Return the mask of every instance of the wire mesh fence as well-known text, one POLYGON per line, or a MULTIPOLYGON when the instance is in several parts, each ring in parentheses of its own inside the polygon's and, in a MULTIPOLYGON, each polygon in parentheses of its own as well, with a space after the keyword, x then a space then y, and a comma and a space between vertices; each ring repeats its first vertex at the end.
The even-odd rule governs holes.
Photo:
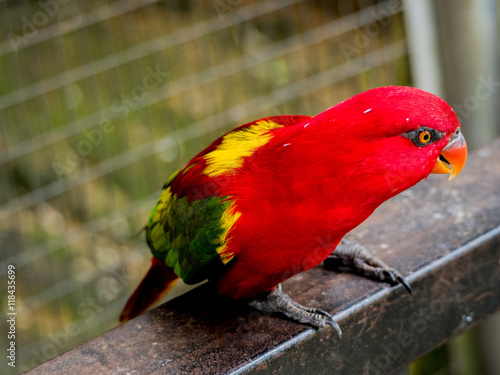
MULTIPOLYGON (((25 371, 117 325, 120 308, 147 268, 150 255, 142 236, 137 236, 169 175, 221 134, 238 125, 261 117, 283 114, 316 114, 357 92, 377 86, 410 84, 410 78, 401 3, 396 1, 355 0, 343 2, 290 0, 278 1, 216 0, 205 2, 186 1, 120 0, 110 1, 50 0, 46 1, 0 2, 0 65, 4 74, 0 87, 0 272, 1 285, 7 285, 8 265, 15 265, 17 372, 25 371)), ((8 295, 1 292, 2 315, 8 314, 8 295)), ((0 323, 2 331, 10 327, 5 318, 0 323)), ((0 359, 2 368, 7 368, 4 356, 0 359)))

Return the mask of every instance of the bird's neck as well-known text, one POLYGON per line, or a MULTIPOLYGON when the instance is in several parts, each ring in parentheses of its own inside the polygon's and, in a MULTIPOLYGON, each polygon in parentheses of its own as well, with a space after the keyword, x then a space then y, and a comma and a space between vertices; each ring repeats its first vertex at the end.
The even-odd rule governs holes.
POLYGON ((308 210, 316 215, 322 215, 331 226, 344 226, 350 230, 364 220, 383 202, 411 186, 416 182, 408 179, 406 175, 390 168, 390 161, 384 159, 384 155, 377 150, 378 144, 358 139, 351 139, 345 134, 333 127, 323 129, 312 122, 308 127, 306 123, 291 129, 286 129, 275 137, 268 150, 269 155, 262 158, 265 164, 262 169, 272 182, 268 185, 272 191, 267 192, 274 203, 282 206, 299 207, 304 211, 308 210))

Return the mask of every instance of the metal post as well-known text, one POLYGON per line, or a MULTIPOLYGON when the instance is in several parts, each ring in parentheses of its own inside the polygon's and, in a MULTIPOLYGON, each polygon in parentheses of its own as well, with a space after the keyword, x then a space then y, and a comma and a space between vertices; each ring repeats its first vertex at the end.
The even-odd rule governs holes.
POLYGON ((405 22, 406 26, 407 40, 411 62, 411 68, 413 84, 417 87, 435 94, 442 97, 444 94, 443 81, 441 69, 437 29, 435 11, 431 0, 403 0, 405 22))
POLYGON ((497 4, 495 0, 441 0, 434 3, 436 11, 444 88, 444 97, 454 108, 461 122, 464 134, 470 147, 474 148, 491 142, 494 137, 500 135, 500 64, 497 4))

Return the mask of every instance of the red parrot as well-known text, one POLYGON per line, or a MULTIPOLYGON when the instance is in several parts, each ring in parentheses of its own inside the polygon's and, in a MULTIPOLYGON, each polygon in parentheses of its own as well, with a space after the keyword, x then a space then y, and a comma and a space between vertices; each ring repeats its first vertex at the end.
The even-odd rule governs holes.
POLYGON ((216 285, 218 293, 236 299, 245 299, 256 309, 281 313, 295 320, 318 327, 331 325, 341 332, 331 315, 322 310, 303 306, 295 302, 277 286, 286 279, 317 265, 327 259, 336 261, 383 281, 402 284, 410 291, 409 286, 400 273, 372 256, 363 247, 342 241, 343 237, 367 218, 383 202, 409 188, 432 173, 449 173, 453 179, 465 165, 467 150, 456 115, 446 102, 434 95, 416 88, 392 86, 372 89, 348 99, 313 117, 298 115, 268 117, 245 124, 223 135, 171 176, 150 216, 146 229, 146 238, 153 255, 151 268, 125 306, 119 320, 126 321, 142 313, 166 293, 178 277, 189 285, 207 279, 216 285))

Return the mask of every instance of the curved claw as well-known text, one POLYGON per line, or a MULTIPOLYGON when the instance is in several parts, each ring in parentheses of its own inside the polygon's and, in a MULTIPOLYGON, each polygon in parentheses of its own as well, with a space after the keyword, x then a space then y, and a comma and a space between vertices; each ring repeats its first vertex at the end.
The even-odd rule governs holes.
POLYGON ((397 277, 399 277, 400 276, 395 276, 393 272, 387 270, 383 270, 384 276, 390 278, 390 282, 393 284, 397 283, 397 277))
POLYGON ((326 323, 333 327, 336 331, 340 339, 341 337, 342 339, 342 333, 341 329, 337 323, 331 318, 326 320, 326 323))
POLYGON ((410 294, 412 293, 412 289, 410 285, 409 284, 399 272, 392 270, 393 271, 384 270, 384 275, 389 276, 393 285, 400 283, 408 292, 410 294))
POLYGON ((331 314, 324 310, 316 308, 305 308, 312 312, 326 316, 325 323, 331 326, 335 329, 338 334, 339 338, 342 338, 342 332, 340 326, 336 323, 331 314))
POLYGON ((312 308, 314 309, 314 312, 321 314, 333 319, 333 316, 329 313, 324 310, 316 308, 312 308))
POLYGON ((412 289, 410 285, 403 277, 399 276, 397 276, 396 279, 399 283, 403 285, 404 287, 408 292, 410 294, 412 293, 412 289))

